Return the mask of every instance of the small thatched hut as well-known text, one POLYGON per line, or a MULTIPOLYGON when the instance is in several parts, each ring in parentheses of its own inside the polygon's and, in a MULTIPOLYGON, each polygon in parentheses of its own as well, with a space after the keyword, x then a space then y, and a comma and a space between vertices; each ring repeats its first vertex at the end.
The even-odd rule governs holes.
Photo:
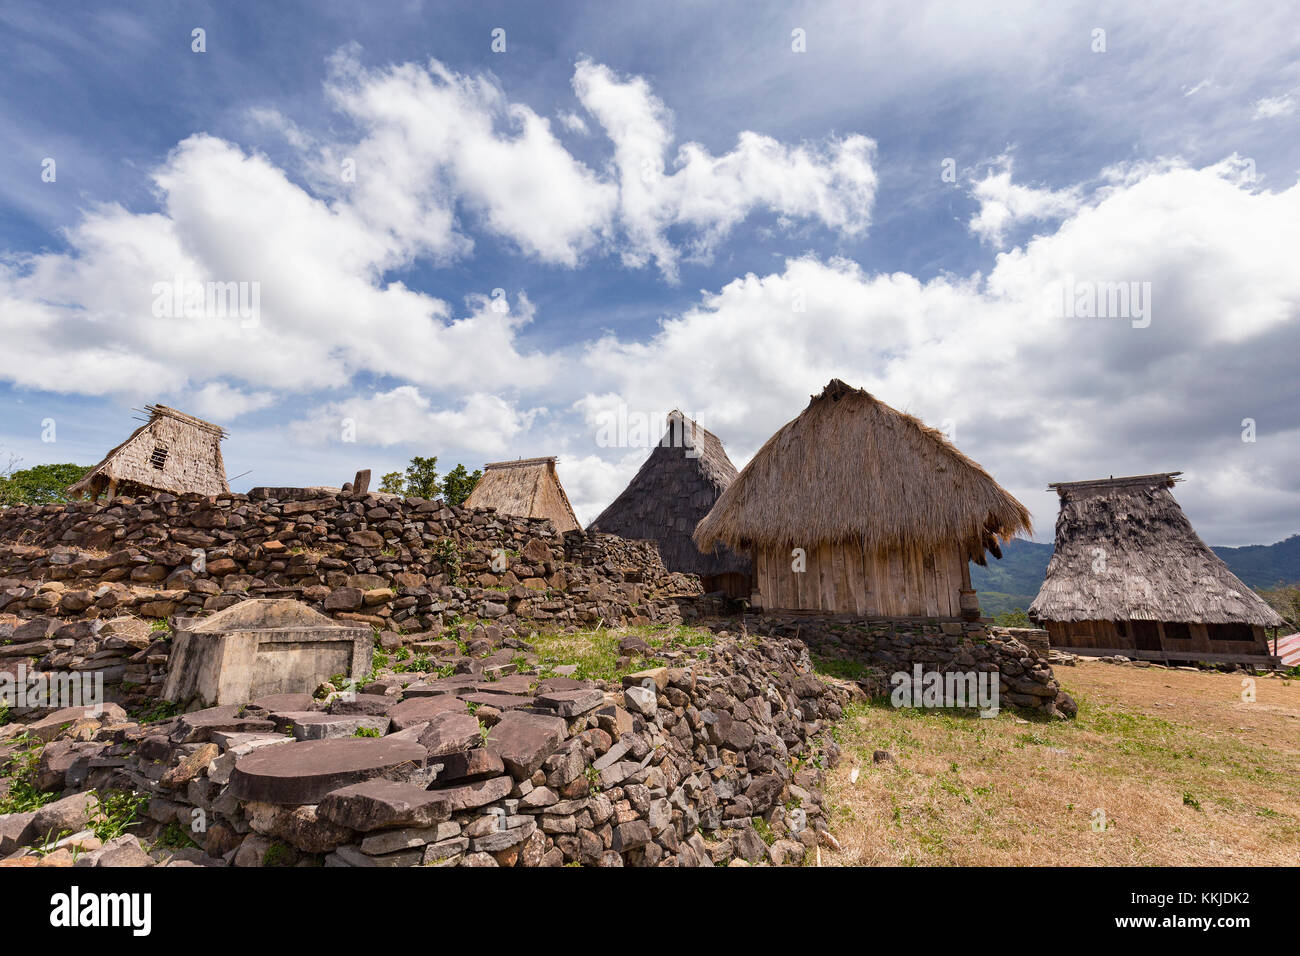
POLYGON ((749 598, 752 589, 750 561, 720 544, 709 554, 702 554, 690 538, 696 526, 738 474, 717 437, 675 409, 668 416, 666 433, 624 491, 588 526, 588 530, 614 534, 624 538, 654 540, 668 570, 699 575, 706 591, 722 591, 736 598, 749 598))
POLYGON ((151 417, 121 444, 112 449, 87 475, 67 489, 68 496, 76 498, 88 493, 95 500, 101 495, 136 494, 160 491, 177 494, 191 492, 212 496, 229 492, 220 445, 226 434, 222 427, 162 405, 150 405, 145 407, 151 417))
POLYGON ((753 554, 756 590, 751 602, 763 608, 866 616, 948 618, 979 616, 969 578, 969 560, 983 564, 986 549, 1000 557, 1000 542, 1032 529, 1028 511, 979 466, 956 449, 940 432, 840 381, 832 380, 799 417, 786 424, 763 446, 698 525, 693 539, 702 550, 720 543, 753 554))
POLYGON ((1060 499, 1054 551, 1043 585, 1027 613, 1047 627, 1052 644, 1096 656, 1119 654, 1135 658, 1244 662, 1268 657, 1265 628, 1282 626, 1284 620, 1233 573, 1196 534, 1171 492, 1179 472, 1052 484, 1060 499))
POLYGON ((482 476, 464 503, 469 508, 494 508, 503 514, 550 519, 558 531, 565 532, 579 528, 579 524, 556 472, 555 457, 536 458, 485 464, 482 476))

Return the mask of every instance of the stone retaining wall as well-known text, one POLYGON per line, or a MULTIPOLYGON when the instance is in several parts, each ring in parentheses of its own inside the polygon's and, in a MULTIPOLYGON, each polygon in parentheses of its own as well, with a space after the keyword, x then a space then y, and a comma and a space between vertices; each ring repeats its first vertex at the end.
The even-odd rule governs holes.
POLYGON ((162 682, 168 648, 137 620, 212 613, 251 596, 294 597, 332 617, 377 628, 386 647, 445 637, 468 638, 490 627, 498 639, 535 630, 670 622, 681 620, 676 597, 700 593, 698 578, 666 571, 653 544, 579 531, 560 536, 548 521, 445 506, 440 501, 324 492, 312 489, 255 489, 248 495, 171 495, 0 509, 0 666, 27 657, 48 669, 95 670, 136 697, 150 697, 162 682))
POLYGON ((998 671, 1000 701, 1053 716, 1073 717, 1077 709, 1074 700, 1060 688, 1048 662, 1046 647, 1030 632, 1027 644, 1020 629, 1001 628, 977 623, 905 621, 868 621, 806 616, 745 615, 745 627, 757 634, 796 638, 804 641, 815 654, 852 663, 855 668, 867 668, 867 675, 860 682, 870 697, 890 693, 889 675, 898 672, 911 672, 918 663, 927 671, 951 672, 998 671))
POLYGON ((112 706, 98 719, 77 713, 54 714, 24 730, 47 743, 40 756, 35 783, 67 795, 39 811, 0 819, 0 855, 17 865, 38 860, 33 845, 51 840, 60 847, 40 865, 74 864, 80 866, 166 863, 170 865, 485 866, 708 866, 735 862, 796 865, 815 847, 826 824, 819 789, 822 769, 840 756, 828 728, 840 715, 844 694, 814 676, 806 647, 797 641, 726 638, 711 646, 658 647, 653 654, 666 664, 626 676, 619 685, 498 669, 493 681, 478 660, 466 659, 458 675, 433 679, 391 675, 328 704, 305 695, 287 695, 193 713, 143 727, 112 706), (166 828, 192 835, 200 848, 141 850, 136 834, 102 846, 87 832, 96 812, 85 791, 131 791, 148 798, 148 824, 138 836, 153 842, 166 828))

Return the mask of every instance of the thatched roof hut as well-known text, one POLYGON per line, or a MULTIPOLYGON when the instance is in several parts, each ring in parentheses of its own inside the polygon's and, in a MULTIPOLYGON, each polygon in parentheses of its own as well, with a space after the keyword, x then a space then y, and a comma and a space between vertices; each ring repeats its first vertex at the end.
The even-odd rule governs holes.
POLYGON ((654 540, 668 570, 700 575, 706 590, 723 590, 738 597, 749 597, 751 561, 720 544, 707 554, 697 549, 691 538, 696 526, 738 474, 717 436, 676 410, 668 415, 665 434, 625 490, 587 527, 589 531, 611 533, 625 538, 654 540))
POLYGON ((1284 620, 1260 597, 1236 577, 1196 533, 1171 492, 1179 472, 1052 484, 1060 499, 1054 552, 1041 588, 1028 613, 1047 625, 1054 644, 1075 648, 1120 653, 1143 651, 1161 655, 1187 653, 1208 661, 1215 654, 1265 653, 1263 628, 1282 626, 1284 620))
POLYGON ((762 606, 896 616, 958 616, 960 591, 970 592, 968 560, 983 563, 985 550, 1000 556, 1000 542, 1032 529, 1029 512, 977 464, 959 451, 938 431, 839 380, 832 380, 799 417, 786 424, 762 447, 696 528, 694 540, 702 550, 719 544, 753 552, 762 606), (798 571, 796 549, 805 551, 807 569, 798 571))
POLYGON ((579 528, 579 524, 556 472, 554 456, 485 464, 482 476, 464 503, 467 508, 494 508, 503 514, 550 519, 558 531, 565 532, 579 528))
POLYGON ((150 405, 145 408, 151 417, 122 443, 111 450, 87 475, 66 490, 70 498, 89 493, 95 500, 106 491, 108 495, 149 493, 159 491, 177 494, 191 492, 211 496, 229 492, 220 444, 227 435, 221 427, 163 405, 150 405))

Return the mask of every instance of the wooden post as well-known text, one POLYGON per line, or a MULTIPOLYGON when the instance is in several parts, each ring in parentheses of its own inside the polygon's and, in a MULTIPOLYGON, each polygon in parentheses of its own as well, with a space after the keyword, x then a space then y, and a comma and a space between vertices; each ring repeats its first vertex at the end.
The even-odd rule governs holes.
POLYGON ((962 588, 959 595, 959 612, 962 619, 967 622, 972 623, 979 621, 980 614, 977 595, 971 584, 969 565, 969 555, 961 563, 962 588))

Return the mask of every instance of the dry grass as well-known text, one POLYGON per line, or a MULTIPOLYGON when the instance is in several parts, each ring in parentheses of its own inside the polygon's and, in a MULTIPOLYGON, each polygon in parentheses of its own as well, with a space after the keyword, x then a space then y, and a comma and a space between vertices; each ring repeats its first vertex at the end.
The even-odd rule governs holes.
POLYGON ((1300 682, 1260 677, 1256 703, 1242 702, 1242 676, 1083 663, 1057 669, 1058 676, 1081 705, 1077 721, 1029 722, 1006 710, 993 720, 942 711, 908 711, 870 704, 854 705, 839 728, 845 758, 828 780, 832 831, 844 850, 822 855, 823 865, 1294 865, 1300 862, 1300 682), (891 750, 896 762, 872 763, 874 749, 891 750), (1105 812, 1105 831, 1093 830, 1093 814, 1099 809, 1105 812))

